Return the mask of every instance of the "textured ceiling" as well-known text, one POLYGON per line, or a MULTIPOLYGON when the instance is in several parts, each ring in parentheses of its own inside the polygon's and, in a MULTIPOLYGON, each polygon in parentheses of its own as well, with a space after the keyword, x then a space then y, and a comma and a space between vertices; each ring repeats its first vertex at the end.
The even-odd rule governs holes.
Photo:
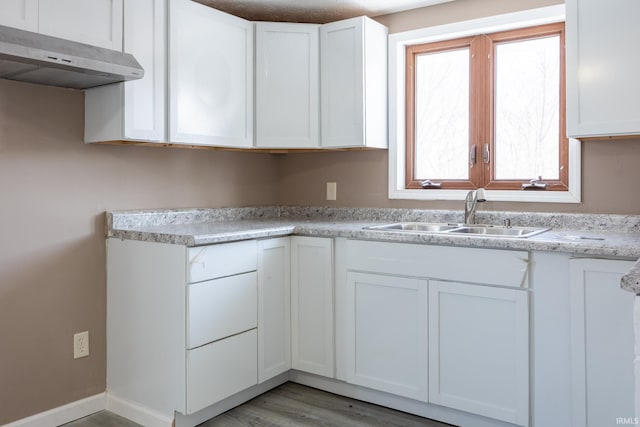
POLYGON ((195 0, 206 5, 252 21, 302 22, 307 23, 325 23, 362 15, 375 16, 447 2, 452 0, 195 0))

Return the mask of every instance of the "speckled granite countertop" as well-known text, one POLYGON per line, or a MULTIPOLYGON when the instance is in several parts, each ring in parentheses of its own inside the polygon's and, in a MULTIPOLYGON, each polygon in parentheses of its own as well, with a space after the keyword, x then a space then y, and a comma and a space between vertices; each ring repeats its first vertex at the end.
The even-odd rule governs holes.
MULTIPOLYGON (((640 255, 640 216, 628 215, 597 215, 499 212, 477 212, 477 223, 500 224, 508 217, 514 226, 548 227, 552 230, 530 238, 522 239, 442 234, 402 233, 391 231, 365 230, 367 226, 400 221, 451 222, 460 222, 461 212, 395 209, 301 207, 253 207, 244 208, 121 211, 107 212, 107 237, 194 246, 241 240, 281 236, 293 234, 315 236, 341 237, 366 240, 472 247, 564 252, 587 255, 639 259, 640 255)), ((623 277, 622 287, 640 295, 640 260, 633 269, 623 277)))

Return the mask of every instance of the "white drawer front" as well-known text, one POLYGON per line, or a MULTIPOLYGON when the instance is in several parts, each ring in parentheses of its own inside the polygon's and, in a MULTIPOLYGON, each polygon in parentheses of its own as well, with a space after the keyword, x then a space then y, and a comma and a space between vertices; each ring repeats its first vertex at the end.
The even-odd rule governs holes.
POLYGON ((190 349, 257 327, 257 272, 252 272, 189 285, 187 289, 187 348, 190 349))
POLYGON ((529 254, 525 251, 505 250, 395 243, 349 240, 347 244, 347 269, 354 271, 371 272, 404 276, 450 280, 464 282, 516 287, 528 287, 529 254))
POLYGON ((257 384, 257 331, 253 330, 192 350, 187 350, 187 414, 191 414, 238 392, 257 384))
POLYGON ((257 266, 257 244, 255 240, 237 242, 224 244, 188 248, 188 265, 189 265, 187 282, 192 283, 243 273, 256 270, 257 266))

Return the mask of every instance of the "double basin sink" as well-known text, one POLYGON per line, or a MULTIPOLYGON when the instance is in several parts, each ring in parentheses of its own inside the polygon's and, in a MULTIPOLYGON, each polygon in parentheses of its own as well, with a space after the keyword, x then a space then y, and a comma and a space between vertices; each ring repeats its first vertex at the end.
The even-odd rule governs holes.
POLYGON ((494 237, 527 238, 544 232, 549 230, 549 228, 500 226, 473 224, 452 224, 416 222, 400 222, 396 223, 364 227, 368 230, 413 233, 436 234, 465 235, 471 236, 494 237))

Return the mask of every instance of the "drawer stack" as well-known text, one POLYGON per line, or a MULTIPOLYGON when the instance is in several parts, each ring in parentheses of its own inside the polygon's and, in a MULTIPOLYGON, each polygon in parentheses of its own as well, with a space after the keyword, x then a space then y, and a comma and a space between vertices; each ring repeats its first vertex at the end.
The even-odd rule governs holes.
POLYGON ((187 253, 188 261, 186 304, 186 378, 187 414, 193 413, 238 392, 257 384, 257 247, 255 241, 244 241, 228 244, 189 248, 187 253))

